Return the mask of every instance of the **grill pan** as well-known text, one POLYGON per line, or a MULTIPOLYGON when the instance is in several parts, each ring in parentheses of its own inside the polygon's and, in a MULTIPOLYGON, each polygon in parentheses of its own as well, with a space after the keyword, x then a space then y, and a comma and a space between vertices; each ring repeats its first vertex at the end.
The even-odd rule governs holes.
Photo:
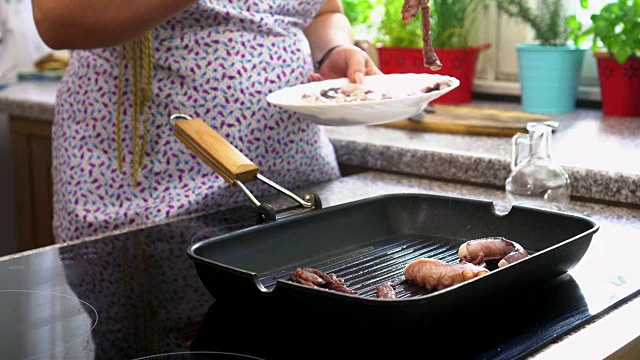
MULTIPOLYGON (((444 320, 451 321, 453 315, 470 316, 459 310, 487 311, 528 295, 541 285, 567 272, 581 260, 600 226, 589 218, 556 211, 515 206, 505 215, 497 214, 491 202, 457 197, 426 194, 400 193, 372 197, 322 209, 318 208, 254 225, 190 245, 187 251, 204 286, 218 300, 251 304, 274 311, 306 311, 318 316, 330 316, 347 322, 356 321, 361 325, 396 324, 406 326, 423 326, 444 320), (405 266, 415 259, 429 257, 452 263, 458 263, 457 250, 464 241, 492 236, 504 237, 522 245, 531 256, 505 267, 493 269, 490 273, 443 290, 432 292, 404 280, 402 273, 405 266), (359 292, 354 295, 299 284, 289 280, 289 274, 298 267, 310 267, 342 277, 348 287, 359 292), (376 299, 376 286, 385 281, 396 282, 398 298, 394 300, 376 299)), ((207 137, 210 130, 201 129, 207 137)))

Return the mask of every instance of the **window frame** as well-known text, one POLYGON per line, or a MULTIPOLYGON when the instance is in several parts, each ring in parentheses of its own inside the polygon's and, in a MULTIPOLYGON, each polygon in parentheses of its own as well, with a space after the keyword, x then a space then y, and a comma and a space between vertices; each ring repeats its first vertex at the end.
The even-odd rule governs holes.
MULTIPOLYGON (((477 43, 491 43, 492 47, 480 54, 474 85, 474 92, 482 94, 520 96, 520 89, 517 58, 515 44, 534 41, 532 30, 525 24, 500 13, 495 4, 491 3, 485 8, 484 21, 480 22, 472 42, 477 43)), ((586 42, 580 47, 587 48, 585 55, 577 97, 580 100, 601 101, 596 61, 590 49, 590 44, 586 42)), ((564 0, 568 13, 572 14, 579 10, 579 3, 574 0, 564 0)), ((529 0, 530 4, 535 6, 537 0, 529 0)), ((602 0, 606 2, 614 0, 602 0)))

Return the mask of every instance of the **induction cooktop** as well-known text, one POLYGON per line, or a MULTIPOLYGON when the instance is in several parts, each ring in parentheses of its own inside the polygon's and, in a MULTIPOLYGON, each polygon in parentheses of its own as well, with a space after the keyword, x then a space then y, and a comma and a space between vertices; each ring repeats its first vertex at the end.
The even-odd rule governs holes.
POLYGON ((426 329, 375 329, 342 322, 337 318, 313 318, 313 309, 303 315, 284 311, 276 313, 250 304, 217 302, 203 286, 185 250, 191 243, 254 225, 256 211, 251 207, 239 207, 91 241, 44 249, 0 261, 0 352, 4 359, 256 359, 312 358, 327 353, 336 357, 388 353, 399 355, 444 351, 458 359, 517 359, 529 356, 560 336, 591 320, 639 292, 640 283, 631 266, 618 261, 618 249, 637 252, 639 246, 621 228, 614 232, 604 229, 595 234, 589 252, 573 270, 524 296, 510 306, 485 314, 467 308, 468 320, 445 323, 426 329))

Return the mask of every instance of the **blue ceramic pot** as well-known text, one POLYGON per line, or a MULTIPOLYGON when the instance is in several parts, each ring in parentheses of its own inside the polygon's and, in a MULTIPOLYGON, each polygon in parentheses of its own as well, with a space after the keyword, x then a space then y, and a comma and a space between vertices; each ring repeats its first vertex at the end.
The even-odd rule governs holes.
POLYGON ((575 110, 578 84, 584 59, 585 49, 580 49, 574 46, 567 45, 563 46, 552 46, 533 44, 516 44, 520 76, 522 103, 523 111, 546 114, 570 112, 575 110))

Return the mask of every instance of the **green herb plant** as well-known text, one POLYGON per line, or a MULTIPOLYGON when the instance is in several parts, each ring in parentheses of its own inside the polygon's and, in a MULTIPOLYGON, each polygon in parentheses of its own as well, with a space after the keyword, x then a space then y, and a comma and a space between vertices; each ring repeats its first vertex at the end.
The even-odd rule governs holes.
POLYGON ((373 40, 374 35, 377 31, 377 27, 381 16, 381 6, 384 0, 342 0, 344 13, 352 26, 354 30, 357 39, 364 39, 373 40))
MULTIPOLYGON (((620 64, 624 64, 628 58, 640 56, 640 0, 618 0, 617 2, 613 2, 606 5, 597 13, 591 15, 592 24, 585 29, 576 17, 572 16, 567 19, 567 24, 575 41, 578 45, 589 37, 593 35, 592 50, 595 52, 602 48, 606 49, 620 64)), ((589 8, 588 0, 581 0, 581 5, 584 10, 589 8)))
POLYGON ((382 6, 384 10, 382 18, 377 28, 377 35, 374 42, 381 44, 386 47, 422 48, 422 32, 421 17, 419 13, 413 20, 406 24, 402 23, 401 15, 403 0, 386 0, 382 6))
POLYGON ((485 0, 431 0, 431 11, 432 23, 431 27, 432 35, 432 43, 435 48, 467 48, 470 44, 469 36, 478 21, 483 14, 482 7, 486 2, 485 0))
POLYGON ((496 0, 499 11, 511 17, 519 20, 527 24, 534 32, 535 39, 542 45, 550 45, 555 46, 564 45, 568 42, 570 31, 566 23, 566 17, 562 3, 564 0, 541 0, 537 8, 532 7, 527 0, 496 0))
POLYGON ((380 1, 343 0, 342 1, 344 12, 346 16, 350 22, 352 26, 364 26, 368 27, 372 26, 372 12, 376 7, 380 1))
MULTIPOLYGON (((430 0, 431 8, 431 35, 433 46, 437 48, 465 48, 469 46, 469 35, 482 14, 481 7, 488 0, 430 0)), ((384 10, 383 15, 377 30, 376 42, 388 47, 399 47, 418 48, 422 47, 422 21, 420 12, 410 23, 404 24, 401 19, 401 12, 404 0, 388 0, 383 3, 384 10)))

